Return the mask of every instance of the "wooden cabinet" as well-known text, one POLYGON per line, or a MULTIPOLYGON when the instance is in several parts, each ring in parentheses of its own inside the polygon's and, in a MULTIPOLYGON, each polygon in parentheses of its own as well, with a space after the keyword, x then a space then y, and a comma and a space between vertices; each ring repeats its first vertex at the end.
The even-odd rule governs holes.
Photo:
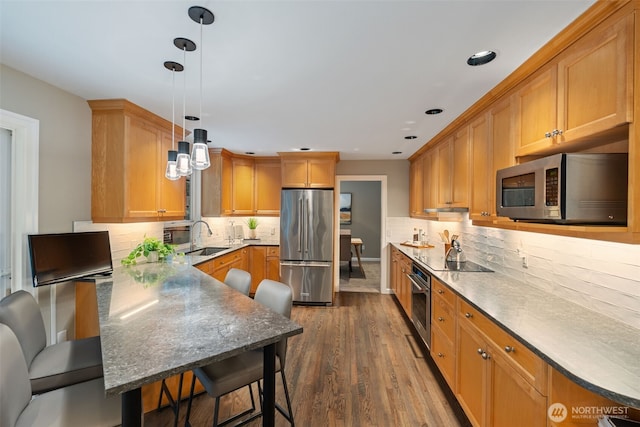
POLYGON ((281 158, 282 176, 282 188, 333 188, 335 185, 335 166, 339 158, 337 152, 311 153, 279 153, 281 158))
POLYGON ((468 126, 464 126, 453 135, 438 146, 436 147, 438 158, 438 207, 452 208, 469 206, 469 131, 468 126))
POLYGON ((280 160, 276 158, 256 158, 255 163, 255 178, 254 189, 255 215, 279 215, 280 211, 280 206, 282 183, 282 177, 280 160))
POLYGON ((410 194, 410 217, 422 217, 424 214, 425 203, 424 202, 424 175, 424 155, 410 162, 410 172, 409 188, 410 194))
POLYGON ((236 268, 249 271, 249 247, 245 247, 236 250, 230 253, 219 256, 195 266, 198 269, 220 281, 224 281, 226 275, 231 268, 236 268))
POLYGON ((565 51, 554 61, 530 77, 514 95, 516 112, 516 156, 522 156, 575 150, 572 145, 600 133, 632 121, 633 27, 633 17, 629 15, 612 23, 606 23, 593 30, 565 51))
POLYGON ((278 246, 251 246, 249 252, 250 256, 249 261, 249 271, 252 277, 252 281, 250 293, 254 294, 260 282, 265 279, 280 281, 279 248, 278 246))
POLYGON ((469 124, 470 142, 470 159, 471 187, 469 213, 470 219, 479 220, 486 220, 495 210, 495 178, 489 171, 493 171, 493 163, 492 159, 493 151, 490 144, 489 131, 488 114, 482 114, 469 124))
POLYGON ((255 177, 254 172, 254 159, 232 157, 232 215, 251 215, 255 214, 254 194, 255 177))
POLYGON ((273 157, 262 157, 258 158, 236 155, 224 149, 210 149, 211 166, 202 172, 202 216, 230 216, 235 215, 242 216, 279 215, 280 203, 281 180, 280 159, 273 157))
POLYGON ((407 275, 411 273, 412 263, 411 259, 396 248, 392 247, 391 250, 391 287, 398 301, 401 305, 405 313, 410 320, 411 317, 411 282, 407 275))
POLYGON ((410 217, 430 219, 435 216, 430 213, 426 213, 425 209, 438 207, 438 195, 439 191, 438 184, 438 154, 436 149, 427 151, 417 158, 412 160, 410 164, 410 217))
POLYGON ((432 276, 431 308, 432 306, 431 331, 431 355, 451 389, 455 390, 456 358, 455 354, 456 322, 455 305, 457 297, 451 290, 432 276))
POLYGON ((547 364, 521 343, 465 301, 459 298, 458 305, 456 384, 455 394, 473 425, 482 426, 506 427, 515 425, 546 426, 547 392, 547 364))
MULTIPOLYGON (((92 111, 92 221, 97 222, 133 222, 175 220, 184 219, 186 208, 186 191, 185 178, 172 181, 165 178, 167 153, 171 146, 171 123, 123 99, 88 101, 92 111)), ((175 137, 177 141, 181 132, 177 127, 175 137)))

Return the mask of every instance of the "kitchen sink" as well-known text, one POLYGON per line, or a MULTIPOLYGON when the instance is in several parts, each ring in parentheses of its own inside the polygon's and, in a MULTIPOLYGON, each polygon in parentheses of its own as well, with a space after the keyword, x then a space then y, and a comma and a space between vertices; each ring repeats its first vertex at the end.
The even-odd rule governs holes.
POLYGON ((186 255, 201 256, 207 256, 216 254, 216 253, 230 249, 229 247, 204 247, 206 248, 202 248, 191 251, 189 251, 185 253, 186 255))

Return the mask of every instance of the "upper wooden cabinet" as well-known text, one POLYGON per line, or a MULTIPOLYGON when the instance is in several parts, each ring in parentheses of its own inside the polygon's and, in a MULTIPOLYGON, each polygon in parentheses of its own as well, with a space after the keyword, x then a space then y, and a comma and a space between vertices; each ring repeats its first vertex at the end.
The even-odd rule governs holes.
POLYGON ((255 163, 255 178, 254 191, 255 211, 256 215, 279 215, 280 210, 281 190, 282 186, 281 181, 281 164, 279 159, 275 158, 256 158, 255 163))
POLYGON ((410 199, 410 216, 415 217, 423 217, 425 205, 424 200, 424 160, 425 154, 410 163, 410 179, 409 183, 410 199))
POLYGON ((438 155, 438 208, 444 208, 469 207, 469 131, 468 126, 464 126, 443 143, 436 147, 438 155))
POLYGON ((633 77, 633 16, 629 15, 610 24, 606 24, 596 28, 561 54, 552 62, 527 79, 514 95, 516 138, 516 156, 523 156, 572 150, 571 145, 575 143, 590 143, 585 139, 632 121, 633 77))
MULTIPOLYGON (((92 111, 92 221, 97 222, 130 222, 175 220, 184 219, 186 210, 185 179, 170 181, 164 177, 168 151, 172 145, 171 123, 124 99, 88 101, 92 111)), ((179 139, 182 132, 181 128, 175 127, 175 141, 179 139)))
POLYGON ((211 166, 202 173, 202 216, 253 215, 278 215, 280 207, 280 160, 275 157, 252 157, 237 155, 223 149, 210 149, 211 166))
POLYGON ((334 188, 335 184, 335 166, 339 158, 338 152, 323 152, 321 153, 279 153, 281 159, 282 175, 282 188, 334 188))

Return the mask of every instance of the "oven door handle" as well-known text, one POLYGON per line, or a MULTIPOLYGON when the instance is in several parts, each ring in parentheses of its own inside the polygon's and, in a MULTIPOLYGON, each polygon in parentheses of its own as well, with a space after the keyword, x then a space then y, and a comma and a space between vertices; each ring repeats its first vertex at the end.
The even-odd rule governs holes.
POLYGON ((413 284, 422 291, 426 292, 430 292, 430 289, 426 286, 421 283, 415 279, 414 278, 415 275, 413 274, 409 274, 407 273, 406 275, 413 284))

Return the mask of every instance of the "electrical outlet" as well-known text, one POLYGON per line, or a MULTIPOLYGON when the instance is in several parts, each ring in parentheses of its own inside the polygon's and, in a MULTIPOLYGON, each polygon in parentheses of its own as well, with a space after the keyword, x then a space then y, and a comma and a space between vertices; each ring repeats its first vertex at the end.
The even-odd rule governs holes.
POLYGON ((522 267, 524 268, 528 268, 528 259, 526 255, 521 255, 522 261, 522 267))
POLYGON ((276 229, 277 228, 273 227, 271 229, 271 235, 275 235, 276 229))
POLYGON ((62 330, 57 333, 57 343, 67 341, 67 330, 62 330))

